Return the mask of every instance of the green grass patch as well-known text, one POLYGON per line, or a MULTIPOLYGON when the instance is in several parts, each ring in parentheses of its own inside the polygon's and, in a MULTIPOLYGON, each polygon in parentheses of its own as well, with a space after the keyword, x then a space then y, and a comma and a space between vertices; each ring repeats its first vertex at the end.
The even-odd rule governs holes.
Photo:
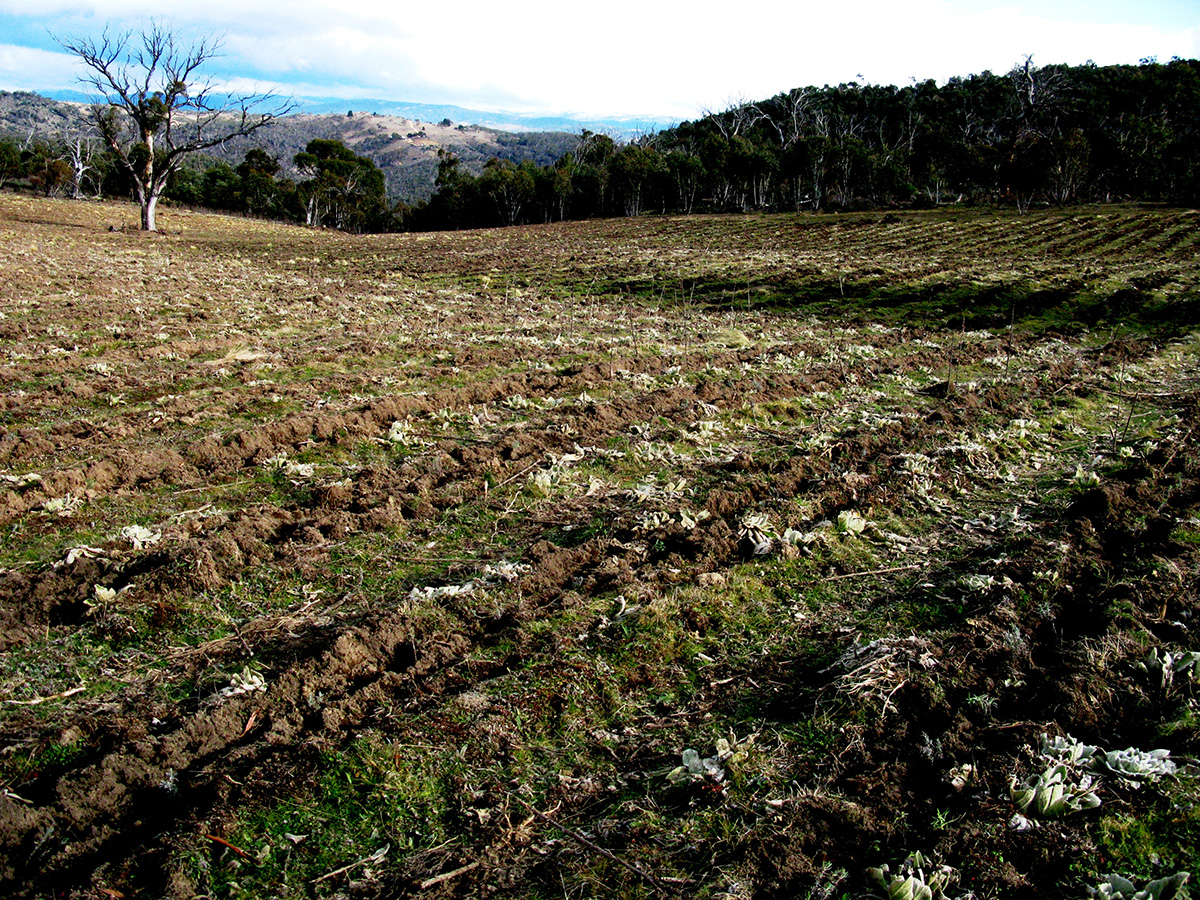
POLYGON ((405 744, 368 732, 344 749, 327 754, 321 761, 313 788, 246 811, 227 833, 226 839, 254 859, 250 860, 220 844, 215 846, 198 837, 187 855, 187 870, 200 891, 215 897, 237 900, 266 897, 323 897, 339 895, 349 880, 363 876, 361 860, 380 854, 374 863, 377 870, 386 858, 446 844, 462 825, 465 760, 454 748, 405 744), (324 877, 349 864, 346 876, 324 877))

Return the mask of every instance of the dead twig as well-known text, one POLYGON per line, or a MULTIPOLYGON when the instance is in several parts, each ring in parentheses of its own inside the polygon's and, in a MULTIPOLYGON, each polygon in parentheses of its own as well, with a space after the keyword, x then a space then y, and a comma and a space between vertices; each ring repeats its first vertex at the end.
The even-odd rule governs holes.
POLYGON ((1179 398, 1178 392, 1126 392, 1102 387, 1095 388, 1100 392, 1126 400, 1169 400, 1179 398))
POLYGON ((372 862, 378 862, 382 860, 390 849, 390 843, 380 848, 373 853, 365 857, 347 865, 334 870, 316 878, 311 883, 316 884, 349 871, 359 866, 372 862))
POLYGON ((982 730, 1005 730, 1017 728, 1030 727, 1040 728, 1045 726, 1041 723, 1026 721, 1001 724, 993 724, 982 726, 982 730))
POLYGON ((478 860, 446 873, 426 879, 420 885, 420 890, 426 890, 436 885, 455 878, 476 868, 481 864, 478 860))
POLYGON ((795 445, 799 439, 799 436, 785 433, 780 431, 768 429, 760 427, 753 427, 748 430, 758 434, 775 440, 786 445, 795 445))
POLYGON ((247 861, 255 865, 259 865, 259 861, 252 855, 245 850, 218 836, 203 832, 202 837, 209 839, 233 851, 247 861))
POLYGON ((63 692, 43 697, 36 697, 31 700, 17 700, 7 699, 3 702, 15 705, 36 706, 49 701, 59 699, 63 699, 79 693, 86 689, 86 685, 81 685, 63 692))
POLYGON ((511 476, 491 487, 491 491, 504 486, 541 465, 541 461, 539 460, 522 469, 511 476))
MULTIPOLYGON (((176 496, 186 494, 218 490, 224 488, 229 488, 245 486, 253 483, 253 479, 246 479, 246 480, 231 482, 223 484, 209 485, 193 488, 179 490, 174 492, 176 496)), ((206 504, 201 510, 206 509, 213 504, 206 504)), ((187 511, 188 512, 195 512, 195 510, 187 511)))
POLYGON ((823 582, 828 582, 850 578, 861 577, 906 571, 923 568, 921 564, 909 564, 903 566, 884 568, 866 571, 846 573, 826 577, 820 580, 823 582))
POLYGON ((596 852, 642 879, 660 892, 678 896, 681 893, 679 889, 644 871, 635 864, 623 860, 604 848, 597 845, 578 832, 558 822, 515 795, 509 795, 538 818, 557 829, 585 848, 596 852))

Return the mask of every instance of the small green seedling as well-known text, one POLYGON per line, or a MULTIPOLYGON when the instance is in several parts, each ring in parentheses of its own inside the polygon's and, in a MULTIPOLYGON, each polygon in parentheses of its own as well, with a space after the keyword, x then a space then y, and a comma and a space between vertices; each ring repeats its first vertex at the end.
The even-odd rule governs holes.
POLYGON ((716 743, 716 752, 713 756, 701 758, 698 752, 691 748, 685 749, 681 756, 682 764, 669 772, 666 778, 673 783, 689 781, 710 781, 719 784, 725 780, 727 764, 735 765, 745 760, 757 736, 751 735, 739 741, 735 737, 732 741, 724 738, 719 739, 716 743))
POLYGON ((953 869, 945 865, 928 874, 924 871, 930 864, 920 852, 914 852, 900 865, 896 874, 891 874, 887 865, 869 868, 866 873, 875 887, 877 896, 891 900, 932 900, 945 896, 945 890, 953 878, 953 869))
POLYGON ((1158 648, 1153 648, 1145 659, 1137 664, 1138 668, 1156 678, 1163 690, 1169 692, 1175 687, 1176 677, 1181 682, 1194 682, 1200 679, 1200 652, 1192 651, 1180 651, 1174 652, 1167 650, 1160 652, 1158 648))
POLYGON ((1172 876, 1149 882, 1140 891, 1131 880, 1120 875, 1112 874, 1103 876, 1104 880, 1094 888, 1089 887, 1089 896, 1103 900, 1177 900, 1182 900, 1190 895, 1185 886, 1190 876, 1188 872, 1179 872, 1172 876))
POLYGON ((1052 766, 1040 775, 1034 775, 1019 783, 1014 775, 1010 780, 1010 796, 1019 813, 1031 815, 1041 818, 1055 818, 1099 806, 1101 801, 1097 794, 1092 790, 1093 777, 1086 775, 1076 775, 1069 766, 1060 763, 1052 766))

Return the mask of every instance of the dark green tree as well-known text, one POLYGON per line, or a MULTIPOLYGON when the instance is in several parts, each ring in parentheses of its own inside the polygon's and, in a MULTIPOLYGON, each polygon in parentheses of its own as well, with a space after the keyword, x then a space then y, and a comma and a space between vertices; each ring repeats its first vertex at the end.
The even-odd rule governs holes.
POLYGON ((477 178, 468 171, 460 158, 447 150, 439 150, 437 175, 435 181, 435 193, 429 202, 416 210, 412 218, 421 228, 438 230, 471 227, 479 223, 481 202, 477 178))
POLYGON ((218 162, 203 173, 201 188, 201 201, 204 206, 213 209, 239 212, 246 209, 242 192, 242 180, 237 171, 226 163, 218 162))
POLYGON ((387 217, 385 180, 383 174, 370 159, 357 155, 338 140, 316 139, 309 142, 304 152, 296 155, 294 161, 299 170, 310 177, 297 188, 304 202, 306 224, 313 226, 327 224, 339 230, 359 232, 379 229, 387 217))
POLYGON ((22 155, 22 166, 32 188, 47 197, 71 191, 73 183, 73 169, 64 158, 59 149, 44 141, 30 146, 22 155))
POLYGON ((667 166, 662 157, 654 148, 631 143, 624 146, 612 156, 609 162, 609 173, 614 198, 627 216, 638 216, 644 211, 648 203, 659 196, 668 171, 667 166))
POLYGON ((479 181, 479 190, 494 206, 501 225, 515 225, 520 223, 525 212, 535 202, 537 168, 530 162, 526 161, 518 165, 506 160, 494 158, 486 163, 479 181))
POLYGON ((19 145, 12 140, 2 139, 0 143, 0 188, 9 179, 18 177, 21 173, 21 153, 19 145))
POLYGON ((281 208, 275 177, 281 169, 279 161, 260 148, 253 148, 246 152, 244 160, 236 169, 240 182, 240 196, 245 209, 256 215, 266 215, 279 212, 281 208))
POLYGON ((704 166, 699 156, 683 150, 677 150, 666 154, 666 163, 674 193, 675 208, 681 213, 689 214, 693 212, 697 198, 706 177, 704 166))
POLYGON ((567 217, 572 190, 574 167, 573 158, 568 155, 553 166, 544 166, 535 176, 535 191, 542 220, 546 222, 561 221, 567 217))

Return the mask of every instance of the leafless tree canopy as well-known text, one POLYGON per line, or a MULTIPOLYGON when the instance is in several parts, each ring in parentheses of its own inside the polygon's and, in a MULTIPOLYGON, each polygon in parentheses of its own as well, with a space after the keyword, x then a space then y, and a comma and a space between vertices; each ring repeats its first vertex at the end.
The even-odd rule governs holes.
POLYGON ((210 78, 201 75, 200 70, 220 52, 220 41, 209 36, 187 44, 179 43, 173 33, 156 22, 143 31, 112 34, 106 29, 99 38, 66 38, 59 41, 64 48, 79 58, 89 71, 81 78, 104 98, 93 107, 93 118, 104 141, 133 178, 142 212, 142 228, 155 231, 155 206, 171 175, 187 155, 248 134, 293 110, 295 104, 272 91, 250 94, 227 93, 219 89, 210 78))

